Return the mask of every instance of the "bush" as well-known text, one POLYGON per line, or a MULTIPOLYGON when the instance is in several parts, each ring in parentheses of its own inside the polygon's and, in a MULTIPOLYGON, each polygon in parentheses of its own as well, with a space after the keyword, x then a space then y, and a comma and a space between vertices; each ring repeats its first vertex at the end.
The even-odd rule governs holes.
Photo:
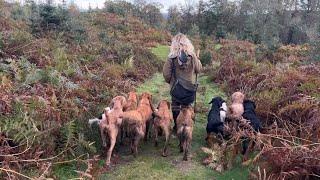
POLYGON ((163 66, 164 61, 161 60, 155 55, 148 50, 147 50, 140 48, 135 48, 134 51, 134 55, 133 59, 134 67, 132 68, 127 69, 127 73, 126 76, 133 79, 141 81, 148 77, 150 77, 153 73, 157 71, 161 71, 163 66))
POLYGON ((87 38, 88 35, 86 30, 83 24, 78 21, 75 19, 70 19, 68 22, 68 30, 71 35, 71 38, 78 44, 84 44, 82 43, 86 42, 87 38))
POLYGON ((33 39, 32 35, 25 31, 21 30, 17 30, 12 32, 11 33, 8 40, 8 46, 11 47, 17 47, 22 45, 26 45, 32 41, 33 39))
POLYGON ((212 62, 212 56, 210 52, 208 51, 204 51, 206 52, 201 52, 200 55, 200 59, 203 65, 205 66, 206 65, 210 65, 212 62))
POLYGON ((11 12, 11 17, 15 20, 25 20, 26 14, 24 12, 23 6, 22 8, 21 5, 17 3, 15 4, 14 5, 14 6, 11 12))
POLYGON ((117 61, 116 61, 117 63, 122 64, 126 62, 133 54, 132 45, 128 43, 123 43, 118 42, 115 46, 115 50, 117 54, 117 61))
POLYGON ((109 37, 108 36, 107 32, 105 31, 101 31, 103 32, 100 32, 98 36, 99 36, 99 40, 105 44, 108 45, 110 42, 111 41, 109 37))
POLYGON ((53 30, 66 31, 70 30, 69 29, 67 22, 69 20, 70 16, 67 10, 63 8, 60 6, 56 7, 50 4, 44 4, 36 5, 35 3, 31 3, 30 8, 31 13, 29 19, 30 19, 30 23, 29 25, 32 30, 33 33, 40 33, 43 31, 45 32, 53 30))
POLYGON ((318 27, 318 31, 317 35, 318 35, 317 39, 316 39, 310 44, 312 45, 311 50, 311 58, 312 60, 320 62, 320 24, 318 27))
POLYGON ((69 62, 68 58, 67 53, 66 53, 64 48, 58 48, 53 52, 53 56, 55 64, 56 69, 60 72, 62 72, 69 66, 69 62))
POLYGON ((226 34, 225 27, 221 25, 220 24, 217 28, 215 36, 216 36, 216 40, 217 38, 220 42, 220 39, 224 39, 226 36, 226 34))
POLYGON ((2 33, 0 31, 0 53, 4 47, 4 43, 2 33))
POLYGON ((120 16, 125 16, 132 10, 133 10, 134 7, 133 6, 130 2, 123 1, 115 2, 110 1, 106 1, 105 4, 105 8, 106 12, 113 13, 111 14, 116 14, 120 16))

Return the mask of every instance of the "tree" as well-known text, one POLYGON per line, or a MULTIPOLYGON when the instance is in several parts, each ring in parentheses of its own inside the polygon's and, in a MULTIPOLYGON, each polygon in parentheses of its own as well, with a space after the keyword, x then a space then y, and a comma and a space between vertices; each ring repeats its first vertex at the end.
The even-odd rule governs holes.
POLYGON ((143 7, 142 12, 144 15, 142 19, 149 24, 156 27, 160 27, 161 23, 163 20, 163 19, 162 15, 160 11, 161 6, 162 5, 153 3, 154 4, 148 4, 143 7))
POLYGON ((26 5, 29 10, 29 15, 28 20, 29 18, 28 24, 31 29, 31 32, 34 34, 40 33, 41 31, 40 21, 41 21, 39 12, 39 8, 37 4, 32 0, 28 0, 27 2, 26 0, 26 5))
POLYGON ((28 24, 33 34, 41 34, 45 32, 53 30, 66 31, 69 29, 67 23, 70 17, 69 14, 68 10, 60 6, 57 7, 52 4, 52 1, 48 0, 47 3, 38 5, 32 0, 28 0, 27 2, 26 0, 26 5, 29 10, 29 16, 28 18, 29 22, 28 24))
POLYGON ((177 6, 171 6, 171 8, 170 6, 168 10, 167 25, 167 29, 173 34, 178 34, 176 33, 181 32, 181 23, 182 19, 181 18, 181 14, 178 9, 177 6))
POLYGON ((319 62, 320 60, 320 25, 318 25, 317 32, 318 32, 317 35, 318 35, 316 39, 312 42, 312 47, 311 47, 312 49, 311 58, 314 60, 319 62))
POLYGON ((193 13, 193 12, 195 9, 195 4, 190 0, 185 0, 185 5, 180 8, 181 13, 182 11, 181 18, 181 19, 183 23, 180 24, 181 27, 180 30, 182 33, 188 33, 192 27, 192 26, 195 22, 195 17, 193 13))

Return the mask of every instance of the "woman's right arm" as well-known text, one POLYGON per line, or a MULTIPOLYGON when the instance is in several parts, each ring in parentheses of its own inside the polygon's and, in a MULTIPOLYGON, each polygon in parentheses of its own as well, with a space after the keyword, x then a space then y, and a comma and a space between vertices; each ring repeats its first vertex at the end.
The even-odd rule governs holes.
POLYGON ((202 69, 202 65, 200 59, 198 59, 196 58, 194 62, 195 68, 194 66, 195 70, 195 73, 199 74, 200 73, 202 69))
POLYGON ((166 82, 169 83, 170 83, 172 71, 171 69, 172 67, 171 68, 172 64, 172 59, 168 58, 163 67, 163 76, 166 82))

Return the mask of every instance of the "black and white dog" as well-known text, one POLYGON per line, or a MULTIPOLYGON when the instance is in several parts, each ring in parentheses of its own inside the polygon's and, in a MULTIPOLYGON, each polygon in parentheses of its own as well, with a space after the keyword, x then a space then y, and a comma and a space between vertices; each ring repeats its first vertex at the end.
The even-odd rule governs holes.
MULTIPOLYGON (((105 113, 103 113, 97 118, 89 119, 88 123, 90 124, 88 125, 92 126, 93 123, 97 122, 99 125, 101 121, 106 119, 106 117, 105 113)), ((109 112, 108 113, 111 111, 110 107, 106 107, 108 108, 105 108, 105 112, 109 112)))
POLYGON ((214 133, 218 135, 220 135, 219 134, 223 136, 224 123, 225 121, 227 110, 227 106, 225 101, 220 97, 214 97, 209 104, 213 104, 212 105, 211 109, 208 115, 208 121, 206 129, 208 136, 210 133, 214 133))

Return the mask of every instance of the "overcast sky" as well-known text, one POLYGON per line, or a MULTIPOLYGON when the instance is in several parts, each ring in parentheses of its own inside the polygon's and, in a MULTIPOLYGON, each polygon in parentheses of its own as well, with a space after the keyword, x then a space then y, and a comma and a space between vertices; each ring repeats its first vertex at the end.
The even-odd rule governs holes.
MULTIPOLYGON (((99 7, 97 8, 102 8, 104 5, 105 0, 67 0, 68 3, 73 2, 81 9, 88 9, 89 5, 93 8, 99 7)), ((195 3, 199 1, 200 0, 145 0, 148 2, 157 2, 162 4, 163 5, 163 9, 162 7, 161 12, 167 12, 168 7, 172 6, 173 5, 177 5, 181 4, 184 5, 186 1, 188 2, 195 3)), ((23 3, 26 0, 5 0, 11 2, 13 2, 14 1, 23 3)), ((47 0, 35 0, 35 2, 44 2, 47 0)), ((53 0, 55 3, 63 1, 61 0, 53 0)), ((126 1, 132 2, 135 0, 127 0, 126 1)))
MULTIPOLYGON (((105 0, 73 0, 74 1, 73 2, 79 6, 79 8, 86 9, 88 9, 89 5, 90 4, 93 8, 97 7, 102 8, 104 4, 105 0)), ((177 4, 184 4, 185 2, 185 0, 145 0, 148 2, 158 2, 162 4, 163 6, 162 12, 166 12, 169 6, 171 6, 177 4)), ((126 0, 132 2, 134 1, 132 0, 126 0)), ((195 2, 197 0, 191 0, 195 2)), ((72 1, 72 0, 69 0, 71 3, 72 1)))

